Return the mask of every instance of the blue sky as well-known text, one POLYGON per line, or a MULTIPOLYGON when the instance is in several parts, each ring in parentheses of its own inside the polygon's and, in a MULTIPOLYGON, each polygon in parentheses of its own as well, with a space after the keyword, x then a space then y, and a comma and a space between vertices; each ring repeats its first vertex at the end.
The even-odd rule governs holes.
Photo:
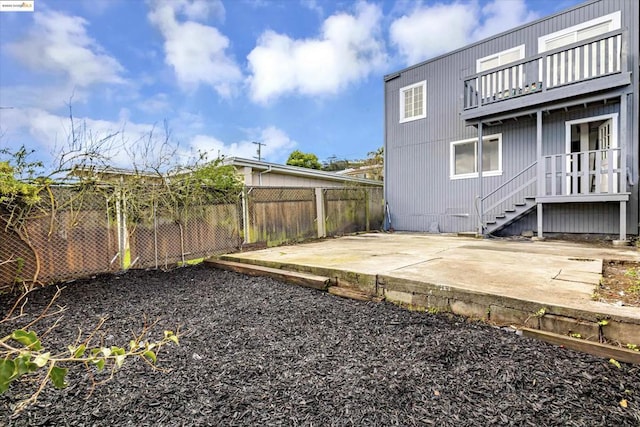
POLYGON ((82 141, 96 143, 109 134, 119 133, 104 149, 108 162, 120 167, 141 166, 143 156, 158 158, 162 155, 162 131, 165 121, 171 131, 172 161, 185 162, 199 151, 208 153, 210 158, 220 155, 250 157, 256 156, 254 141, 263 142, 262 159, 283 164, 293 149, 315 153, 322 161, 332 156, 349 159, 361 158, 383 144, 383 75, 576 4, 578 0, 351 1, 294 0, 35 0, 35 12, 0 12, 0 146, 15 148, 26 145, 51 167, 58 152, 84 148, 70 145, 69 104, 72 108, 76 124, 84 129, 82 141), (151 151, 144 143, 154 128, 151 151))

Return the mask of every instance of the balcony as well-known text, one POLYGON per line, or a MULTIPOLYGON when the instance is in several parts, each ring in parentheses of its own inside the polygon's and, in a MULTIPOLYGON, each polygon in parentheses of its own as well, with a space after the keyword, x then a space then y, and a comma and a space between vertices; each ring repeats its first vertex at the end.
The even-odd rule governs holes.
POLYGON ((616 201, 627 201, 630 195, 626 191, 626 162, 620 148, 609 148, 607 149, 555 154, 544 156, 538 163, 538 193, 536 200, 543 203, 589 202, 616 201))
POLYGON ((626 85, 631 84, 630 73, 626 71, 626 61, 623 61, 622 50, 623 30, 618 30, 556 49, 497 68, 479 73, 464 79, 464 90, 462 119, 470 120, 504 112, 583 95, 626 85))

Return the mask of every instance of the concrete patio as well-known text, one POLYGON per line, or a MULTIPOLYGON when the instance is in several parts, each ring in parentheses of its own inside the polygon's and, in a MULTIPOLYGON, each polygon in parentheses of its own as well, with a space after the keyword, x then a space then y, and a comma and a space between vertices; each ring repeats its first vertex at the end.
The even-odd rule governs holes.
POLYGON ((498 240, 451 236, 401 233, 371 233, 222 256, 224 260, 312 274, 328 278, 336 286, 355 289, 368 295, 382 297, 386 300, 432 311, 448 311, 468 317, 482 319, 497 323, 528 327, 561 334, 578 336, 590 340, 640 344, 640 308, 593 301, 592 296, 601 276, 604 259, 640 261, 640 255, 636 248, 554 241, 498 240))

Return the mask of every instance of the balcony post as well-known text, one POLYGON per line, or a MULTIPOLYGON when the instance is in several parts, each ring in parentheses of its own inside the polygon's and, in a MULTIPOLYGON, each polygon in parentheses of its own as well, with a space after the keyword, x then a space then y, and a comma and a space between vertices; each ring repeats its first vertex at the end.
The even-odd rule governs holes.
MULTIPOLYGON (((538 109, 536 113, 536 144, 537 168, 537 196, 539 197, 543 195, 545 182, 544 169, 544 160, 542 157, 542 110, 538 109)), ((543 214, 542 203, 537 202, 537 238, 541 241, 543 238, 543 214)))
POLYGON ((484 233, 484 223, 483 200, 482 202, 483 194, 483 178, 482 174, 483 168, 482 154, 483 140, 483 124, 481 120, 478 124, 478 132, 477 155, 478 183, 478 213, 479 217, 478 226, 478 234, 482 236, 484 233))

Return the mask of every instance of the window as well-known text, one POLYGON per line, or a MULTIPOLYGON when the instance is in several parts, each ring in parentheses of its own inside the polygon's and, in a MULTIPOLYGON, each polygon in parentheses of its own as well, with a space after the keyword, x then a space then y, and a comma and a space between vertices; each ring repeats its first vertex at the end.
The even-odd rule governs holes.
POLYGON ((510 63, 523 59, 525 54, 525 44, 509 49, 477 60, 477 64, 476 68, 478 73, 510 63))
POLYGON ((621 13, 618 11, 611 14, 600 17, 568 28, 543 36, 538 39, 538 52, 541 53, 584 40, 621 28, 621 13))
POLYGON ((401 88, 400 91, 400 123, 406 122, 419 119, 426 117, 426 81, 424 81, 419 83, 401 88))
MULTIPOLYGON (((478 158, 478 138, 452 142, 450 150, 450 178, 455 179, 472 178, 478 176, 477 170, 478 158)), ((502 134, 496 134, 483 137, 482 154, 483 176, 494 176, 502 174, 502 134)))

